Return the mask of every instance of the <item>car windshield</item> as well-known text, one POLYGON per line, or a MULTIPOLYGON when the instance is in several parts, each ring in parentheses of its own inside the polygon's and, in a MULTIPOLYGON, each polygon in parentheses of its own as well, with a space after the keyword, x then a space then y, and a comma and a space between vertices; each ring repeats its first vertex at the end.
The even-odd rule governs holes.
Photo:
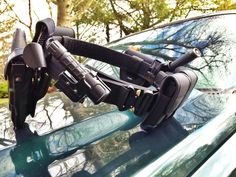
MULTIPOLYGON (((177 111, 174 117, 184 124, 185 128, 191 131, 197 127, 204 125, 207 121, 219 114, 225 107, 223 103, 227 102, 229 94, 234 93, 236 81, 236 72, 235 68, 236 64, 236 53, 235 49, 236 45, 236 38, 235 25, 231 19, 235 19, 235 15, 229 14, 227 15, 215 16, 199 19, 190 20, 180 23, 176 23, 158 28, 149 30, 114 42, 109 44, 108 47, 122 52, 129 48, 132 48, 148 55, 154 60, 165 62, 176 60, 189 50, 195 47, 201 51, 202 57, 198 58, 186 66, 195 71, 198 76, 198 81, 190 97, 189 101, 177 111), (190 101, 194 99, 194 103, 190 101), (218 101, 222 99, 222 103, 218 101)), ((87 63, 113 76, 119 77, 119 69, 104 63, 90 59, 87 63)))
MULTIPOLYGON (((62 92, 47 93, 44 98, 38 101, 36 110, 35 117, 27 116, 26 121, 27 125, 24 130, 14 131, 9 110, 6 104, 0 107, 0 161, 0 176, 131 176, 143 169, 156 160, 162 160, 156 168, 161 171, 155 176, 189 176, 224 143, 226 139, 236 131, 235 107, 236 101, 235 93, 236 73, 235 69, 236 63, 236 26, 234 22, 236 18, 236 13, 215 15, 172 23, 132 35, 108 44, 107 47, 122 52, 130 47, 143 53, 155 60, 166 62, 176 60, 187 51, 196 47, 203 53, 201 57, 186 65, 198 74, 198 82, 189 97, 173 116, 174 118, 167 119, 151 132, 147 134, 138 126, 143 119, 137 116, 131 111, 118 111, 115 106, 103 103, 95 105, 87 98, 83 104, 71 102, 62 92), (181 168, 178 172, 177 168, 181 168)), ((88 58, 85 63, 119 79, 119 68, 88 58)))

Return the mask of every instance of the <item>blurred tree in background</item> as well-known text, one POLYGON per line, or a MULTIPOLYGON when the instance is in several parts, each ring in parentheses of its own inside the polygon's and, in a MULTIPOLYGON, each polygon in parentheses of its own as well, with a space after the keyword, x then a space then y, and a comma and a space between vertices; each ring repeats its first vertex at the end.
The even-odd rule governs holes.
POLYGON ((16 20, 11 18, 8 14, 11 13, 11 8, 13 5, 11 4, 7 5, 6 3, 2 2, 0 4, 0 69, 1 73, 0 76, 0 80, 3 80, 3 72, 4 62, 5 62, 10 50, 10 44, 12 36, 14 24, 16 20))
MULTIPOLYGON (((202 0, 164 0, 160 1, 154 0, 105 0, 101 1, 91 0, 41 0, 49 5, 45 7, 41 7, 50 11, 50 18, 55 10, 52 6, 56 6, 57 12, 57 18, 56 16, 57 25, 62 26, 73 27, 76 32, 77 38, 88 41, 102 44, 135 32, 151 28, 161 23, 171 21, 201 13, 215 12, 221 10, 236 9, 236 5, 235 0, 210 0, 206 1, 202 0)), ((27 23, 24 21, 16 14, 23 13, 14 11, 14 6, 17 2, 10 0, 0 0, 0 66, 0 72, 3 73, 3 63, 6 59, 6 56, 9 52, 11 39, 16 22, 22 24, 30 35, 28 36, 32 37, 34 32, 34 24, 43 18, 35 13, 32 5, 33 1, 31 0, 25 0, 27 6, 27 12, 24 12, 28 19, 27 23), (33 18, 34 14, 37 18, 33 18)))
POLYGON ((151 28, 163 22, 170 22, 177 19, 181 18, 185 18, 194 14, 214 12, 216 11, 223 10, 236 9, 236 5, 235 1, 231 0, 211 0, 207 1, 201 0, 164 0, 160 1, 154 0, 104 0, 102 1, 94 1, 90 5, 88 9, 82 13, 77 8, 75 5, 73 9, 75 16, 81 16, 81 13, 83 18, 75 18, 74 21, 76 26, 78 37, 83 39, 84 35, 84 32, 89 32, 91 36, 95 36, 98 28, 102 28, 103 36, 106 36, 106 42, 110 42, 111 39, 114 39, 112 31, 116 31, 116 38, 149 28, 151 28), (95 29, 95 31, 91 30, 86 29, 95 29))
POLYGON ((48 3, 52 2, 53 3, 57 6, 57 24, 58 26, 71 27, 73 26, 74 19, 80 19, 82 15, 87 9, 92 4, 93 0, 55 0, 47 0, 48 3))
MULTIPOLYGON (((111 38, 111 32, 115 29, 119 34, 116 38, 145 29, 152 27, 168 18, 170 12, 168 7, 167 0, 160 1, 150 0, 105 0, 101 2, 93 2, 90 6, 87 11, 84 12, 81 19, 76 19, 76 25, 82 25, 86 26, 87 25, 95 27, 103 28, 104 33, 106 37, 106 41, 109 42, 111 38)), ((78 33, 80 38, 84 34, 82 29, 82 33, 78 33)), ((75 7, 74 10, 76 14, 80 13, 75 7)))
MULTIPOLYGON (((6 80, 5 82, 4 79, 4 73, 3 75, 4 67, 4 63, 6 62, 7 58, 8 55, 10 51, 12 35, 14 31, 15 30, 13 30, 15 22, 17 21, 8 15, 12 13, 11 9, 13 6, 13 4, 7 4, 3 2, 0 1, 0 98, 4 98, 8 97, 7 84, 6 80)), ((1 100, 0 103, 1 105, 1 100)))

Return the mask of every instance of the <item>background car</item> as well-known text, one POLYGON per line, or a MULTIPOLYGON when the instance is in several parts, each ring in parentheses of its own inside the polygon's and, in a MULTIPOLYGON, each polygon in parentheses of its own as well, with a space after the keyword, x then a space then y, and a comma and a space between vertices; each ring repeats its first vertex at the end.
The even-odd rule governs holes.
MULTIPOLYGON (((191 48, 197 47, 201 52, 203 56, 193 61, 188 67, 195 71, 198 76, 198 82, 188 99, 176 112, 171 118, 167 119, 154 130, 148 134, 138 127, 143 118, 135 116, 131 111, 119 112, 116 107, 106 104, 93 105, 88 99, 84 104, 73 103, 61 93, 54 93, 48 94, 38 102, 35 118, 27 117, 25 129, 14 132, 7 107, 3 106, 0 109, 0 144, 2 148, 0 152, 0 176, 84 176, 205 176, 236 176, 235 146, 236 116, 235 106, 236 100, 235 94, 236 72, 236 54, 235 50, 236 42, 235 20, 236 16, 236 11, 230 11, 206 15, 174 22, 128 36, 106 45, 111 48, 122 52, 126 49, 131 47, 146 54, 155 60, 168 61, 175 60, 191 48)), ((108 64, 89 59, 85 63, 115 77, 119 77, 119 69, 108 64)))

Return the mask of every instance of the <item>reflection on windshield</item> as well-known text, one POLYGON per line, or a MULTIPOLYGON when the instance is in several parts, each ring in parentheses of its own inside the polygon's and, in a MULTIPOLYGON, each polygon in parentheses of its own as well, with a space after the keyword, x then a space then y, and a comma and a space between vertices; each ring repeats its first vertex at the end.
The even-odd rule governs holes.
POLYGON ((231 98, 231 100, 236 100, 235 96, 230 94, 204 94, 197 90, 194 90, 191 97, 189 99, 182 107, 178 109, 174 115, 175 118, 183 125, 185 129, 189 130, 191 132, 201 127, 207 123, 205 122, 207 122, 218 115, 220 115, 225 109, 229 107, 229 98, 231 98))
POLYGON ((18 175, 27 177, 36 176, 60 176, 64 175, 69 176, 107 176, 111 175, 118 176, 129 176, 148 164, 150 160, 156 158, 162 154, 168 149, 186 137, 188 133, 183 128, 175 119, 169 119, 158 128, 148 134, 144 132, 138 127, 132 129, 132 130, 116 132, 113 136, 99 141, 92 145, 96 140, 106 136, 117 130, 126 130, 136 126, 141 120, 132 113, 128 111, 124 113, 116 112, 111 112, 83 122, 69 126, 51 133, 47 135, 39 136, 36 132, 32 132, 26 123, 24 130, 15 130, 17 145, 1 151, 0 154, 1 158, 0 163, 0 176, 18 175), (86 150, 82 148, 87 145, 86 150), (155 139, 158 143, 152 141, 155 139), (104 127, 104 120, 106 124, 104 127))
POLYGON ((192 69, 195 70, 199 77, 199 79, 196 88, 226 88, 234 86, 232 82, 236 82, 235 69, 235 60, 233 60, 236 56, 235 48, 236 40, 235 24, 231 20, 235 19, 236 15, 226 15, 222 16, 218 16, 188 21, 180 24, 176 24, 152 30, 132 36, 108 45, 114 49, 123 51, 124 50, 131 46, 139 46, 140 51, 151 56, 154 59, 165 61, 172 61, 176 59, 186 52, 189 49, 196 47, 200 49, 203 55, 201 58, 193 62, 188 66, 192 69), (141 41, 139 37, 141 37, 141 41))
MULTIPOLYGON (((80 122, 83 120, 93 116, 99 115, 103 113, 111 111, 115 109, 114 105, 104 104, 95 105, 89 100, 87 98, 83 104, 78 103, 74 103, 67 98, 63 93, 58 93, 54 93, 48 94, 38 102, 36 109, 35 117, 28 116, 26 121, 29 125, 31 130, 33 131, 35 130, 40 135, 53 130, 69 125, 75 122, 80 122)), ((13 122, 12 124, 10 113, 8 109, 8 105, 0 105, 0 148, 8 146, 15 143, 15 133, 13 129, 13 122)))
POLYGON ((158 128, 147 134, 138 127, 127 131, 120 131, 105 139, 101 139, 117 130, 125 130, 136 126, 141 120, 132 113, 127 110, 125 113, 115 112, 111 112, 62 129, 51 133, 47 135, 40 136, 36 133, 31 131, 26 123, 25 129, 15 131, 17 144, 16 146, 0 151, 0 176, 13 176, 18 175, 27 177, 28 176, 72 176, 129 176, 148 164, 150 160, 156 158, 180 141, 186 137, 188 133, 182 127, 175 119, 169 119, 158 128), (86 150, 82 147, 91 144, 86 150), (100 141, 93 144, 98 138, 100 141), (157 143, 152 140, 159 142, 163 143, 157 143))
MULTIPOLYGON (((235 93, 236 79, 236 30, 235 32, 236 26, 232 21, 236 16, 232 14, 215 16, 178 23, 140 33, 109 44, 108 47, 119 51, 123 51, 130 47, 135 46, 135 48, 148 55, 154 60, 169 61, 176 60, 188 50, 192 48, 197 47, 202 53, 202 57, 195 60, 188 65, 188 67, 194 70, 198 76, 198 82, 186 103, 177 111, 174 117, 190 132, 202 126, 211 119, 219 114, 228 106, 227 101, 230 96, 235 93)), ((112 66, 99 61, 89 60, 87 63, 97 67, 103 64, 103 68, 109 68, 110 76, 113 70, 114 70, 113 75, 119 76, 118 70, 112 66)))
POLYGON ((187 130, 192 131, 200 127, 223 111, 228 106, 227 101, 230 96, 235 93, 236 73, 236 54, 235 50, 236 38, 235 26, 232 20, 236 18, 236 15, 224 15, 220 16, 216 16, 194 20, 187 21, 183 23, 179 23, 148 31, 122 39, 108 46, 116 50, 123 51, 132 46, 138 47, 139 50, 154 59, 164 61, 171 61, 175 60, 190 49, 196 47, 202 52, 202 57, 195 60, 188 65, 188 67, 194 70, 198 76, 198 82, 186 103, 178 110, 174 116, 187 130))
MULTIPOLYGON (((56 131, 50 134, 42 136, 38 136, 37 132, 32 132, 26 123, 24 129, 15 130, 17 145, 7 149, 0 151, 0 176, 8 176, 12 173, 16 175, 31 176, 51 176, 48 171, 48 167, 53 161, 64 158, 68 156, 77 151, 77 149, 81 148, 118 130, 126 130, 127 128, 131 128, 135 126, 140 122, 140 118, 136 117, 133 113, 127 111, 123 113, 117 112, 111 112, 82 122, 77 124, 72 125, 61 130, 56 131), (7 168, 5 168, 4 161, 6 164, 7 168), (36 170, 39 173, 34 174, 36 170), (16 169, 14 171, 13 165, 16 169)), ((53 176, 57 176, 59 173, 53 173, 52 169, 53 176)), ((63 171, 58 172, 61 174, 63 171)))

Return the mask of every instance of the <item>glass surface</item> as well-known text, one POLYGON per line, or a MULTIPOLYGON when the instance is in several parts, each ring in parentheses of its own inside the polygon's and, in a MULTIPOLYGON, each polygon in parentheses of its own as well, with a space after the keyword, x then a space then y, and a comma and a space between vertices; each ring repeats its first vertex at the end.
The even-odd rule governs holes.
MULTIPOLYGON (((186 66, 195 71, 198 76, 198 81, 188 100, 176 113, 174 116, 187 130, 191 132, 197 128, 200 127, 220 113, 224 109, 230 95, 234 93, 236 82, 236 30, 236 24, 231 22, 236 18, 236 15, 228 14, 226 15, 216 16, 188 21, 165 26, 165 27, 149 30, 114 42, 109 44, 108 47, 122 52, 129 48, 132 48, 146 54, 154 60, 158 60, 164 62, 170 62, 178 59, 182 55, 193 48, 197 48, 202 52, 202 57, 196 59, 186 66)), ((97 61, 90 59, 87 63, 97 67, 108 74, 119 77, 119 71, 116 67, 97 61), (100 67, 101 63, 104 67, 100 67)))
POLYGON ((235 31, 236 25, 232 22, 236 15, 223 15, 221 16, 217 16, 189 21, 185 22, 151 30, 135 35, 126 38, 108 45, 108 46, 115 50, 124 51, 128 48, 134 48, 139 51, 148 55, 154 59, 162 61, 171 61, 175 60, 192 48, 196 47, 202 52, 202 56, 187 66, 197 72, 199 79, 196 88, 201 89, 228 89, 235 86, 236 76, 236 72, 234 68, 236 62, 234 59, 236 55, 235 49, 236 41, 236 33, 235 31))

